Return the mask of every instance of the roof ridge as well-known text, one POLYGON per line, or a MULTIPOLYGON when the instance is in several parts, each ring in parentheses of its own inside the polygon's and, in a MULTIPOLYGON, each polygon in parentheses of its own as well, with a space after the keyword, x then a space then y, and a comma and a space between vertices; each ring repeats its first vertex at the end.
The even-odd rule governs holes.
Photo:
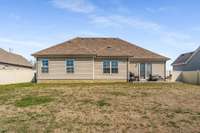
POLYGON ((75 37, 78 39, 118 39, 120 38, 114 37, 75 37))

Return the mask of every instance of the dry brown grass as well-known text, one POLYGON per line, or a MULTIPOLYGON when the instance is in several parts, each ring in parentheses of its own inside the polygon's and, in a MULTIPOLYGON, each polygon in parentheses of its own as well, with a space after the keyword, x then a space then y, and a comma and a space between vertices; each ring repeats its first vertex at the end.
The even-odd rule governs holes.
POLYGON ((24 84, 4 86, 0 86, 0 132, 34 132, 38 133, 43 132, 110 132, 134 132, 147 133, 151 132, 166 133, 170 133, 179 132, 183 133, 200 132, 200 87, 192 85, 177 83, 143 83, 131 84, 125 83, 87 84, 83 84, 24 84), (44 103, 38 102, 37 98, 41 98, 42 96, 44 103), (25 102, 25 106, 16 106, 21 102, 25 102), (48 101, 44 100, 44 99, 49 98, 52 100, 48 101))

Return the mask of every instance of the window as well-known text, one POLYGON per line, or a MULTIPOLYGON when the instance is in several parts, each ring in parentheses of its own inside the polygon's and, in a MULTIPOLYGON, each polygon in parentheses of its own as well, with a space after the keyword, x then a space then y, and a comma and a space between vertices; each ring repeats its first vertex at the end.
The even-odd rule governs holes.
POLYGON ((69 73, 74 73, 74 59, 67 59, 66 62, 66 72, 69 73))
POLYGON ((106 60, 104 61, 103 62, 103 73, 110 73, 110 61, 106 60))
POLYGON ((112 60, 114 61, 106 60, 104 61, 103 62, 103 73, 110 73, 108 74, 114 73, 118 73, 118 61, 116 61, 112 60))
POLYGON ((48 59, 43 59, 42 62, 42 69, 41 67, 42 73, 48 73, 49 69, 49 66, 48 59))
POLYGON ((112 73, 118 73, 118 61, 111 61, 112 73))

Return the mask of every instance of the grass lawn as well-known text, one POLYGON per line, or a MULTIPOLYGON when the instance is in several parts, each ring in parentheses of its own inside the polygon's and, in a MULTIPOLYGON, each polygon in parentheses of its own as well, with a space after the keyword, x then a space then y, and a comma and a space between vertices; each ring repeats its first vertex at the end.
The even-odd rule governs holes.
POLYGON ((21 133, 26 132, 34 133, 47 132, 109 132, 117 133, 124 132, 130 132, 149 133, 153 132, 162 133, 172 133, 179 132, 183 133, 200 132, 200 86, 177 83, 141 83, 133 84, 123 83, 89 84, 83 83, 81 84, 23 84, 0 86, 0 132, 17 132, 21 133))

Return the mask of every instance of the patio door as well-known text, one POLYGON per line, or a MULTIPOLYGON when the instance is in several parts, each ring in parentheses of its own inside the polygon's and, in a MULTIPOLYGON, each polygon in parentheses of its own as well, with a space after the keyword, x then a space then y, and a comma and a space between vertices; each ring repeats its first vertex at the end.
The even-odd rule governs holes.
POLYGON ((145 79, 145 63, 141 63, 140 66, 140 77, 141 79, 145 79))
POLYGON ((148 79, 150 74, 152 74, 152 64, 148 63, 141 63, 140 66, 140 79, 148 79))

